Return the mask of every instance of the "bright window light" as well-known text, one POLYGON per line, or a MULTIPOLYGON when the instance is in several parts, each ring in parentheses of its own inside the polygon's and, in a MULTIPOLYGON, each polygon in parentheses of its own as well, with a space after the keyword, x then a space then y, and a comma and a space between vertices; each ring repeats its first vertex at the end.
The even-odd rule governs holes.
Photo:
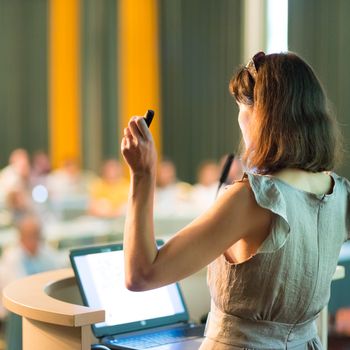
POLYGON ((267 53, 276 53, 288 50, 288 0, 267 0, 267 53))

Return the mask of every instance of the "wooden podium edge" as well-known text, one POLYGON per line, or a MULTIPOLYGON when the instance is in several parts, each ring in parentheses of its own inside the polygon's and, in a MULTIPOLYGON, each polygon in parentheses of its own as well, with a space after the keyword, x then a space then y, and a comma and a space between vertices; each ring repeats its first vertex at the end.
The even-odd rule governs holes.
POLYGON ((104 310, 87 307, 70 303, 53 298, 47 293, 58 285, 61 287, 66 283, 70 285, 74 274, 71 268, 54 270, 29 276, 13 282, 4 288, 3 293, 3 303, 6 309, 28 319, 59 325, 73 327, 79 327, 105 321, 105 312, 104 310))

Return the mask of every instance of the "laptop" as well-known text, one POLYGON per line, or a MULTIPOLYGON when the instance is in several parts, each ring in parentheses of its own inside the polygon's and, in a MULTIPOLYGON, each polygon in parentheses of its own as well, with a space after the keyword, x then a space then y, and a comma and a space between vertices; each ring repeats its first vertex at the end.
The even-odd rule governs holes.
POLYGON ((84 304, 84 305, 105 310, 105 322, 97 323, 92 326, 92 330, 95 336, 103 344, 112 349, 126 349, 139 350, 143 349, 158 350, 191 350, 198 349, 203 340, 204 326, 189 322, 189 316, 179 284, 175 283, 161 288, 143 292, 133 292, 126 289, 124 279, 124 256, 122 243, 112 244, 70 250, 70 259, 84 304))

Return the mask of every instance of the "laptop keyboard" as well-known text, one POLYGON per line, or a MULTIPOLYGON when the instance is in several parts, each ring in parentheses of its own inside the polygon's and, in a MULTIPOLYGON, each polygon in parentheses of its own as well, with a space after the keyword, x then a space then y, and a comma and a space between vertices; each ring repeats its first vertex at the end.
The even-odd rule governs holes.
POLYGON ((194 337, 189 337, 188 333, 182 329, 176 329, 174 330, 167 330, 156 333, 140 335, 130 337, 126 338, 121 338, 109 340, 109 343, 112 345, 121 346, 126 348, 137 349, 144 349, 151 348, 157 346, 166 344, 179 342, 193 338, 194 337))

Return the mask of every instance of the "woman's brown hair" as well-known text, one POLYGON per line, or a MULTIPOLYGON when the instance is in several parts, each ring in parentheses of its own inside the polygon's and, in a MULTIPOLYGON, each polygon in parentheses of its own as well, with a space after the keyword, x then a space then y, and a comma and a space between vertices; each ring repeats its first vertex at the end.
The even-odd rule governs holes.
POLYGON ((286 53, 265 55, 260 53, 257 61, 251 61, 247 66, 240 68, 230 82, 230 91, 238 102, 252 107, 252 121, 249 129, 252 144, 244 153, 242 158, 248 168, 253 169, 262 174, 272 173, 285 168, 297 168, 313 172, 318 172, 333 169, 340 149, 340 134, 336 122, 329 113, 325 94, 320 83, 310 66, 294 53, 286 53))

